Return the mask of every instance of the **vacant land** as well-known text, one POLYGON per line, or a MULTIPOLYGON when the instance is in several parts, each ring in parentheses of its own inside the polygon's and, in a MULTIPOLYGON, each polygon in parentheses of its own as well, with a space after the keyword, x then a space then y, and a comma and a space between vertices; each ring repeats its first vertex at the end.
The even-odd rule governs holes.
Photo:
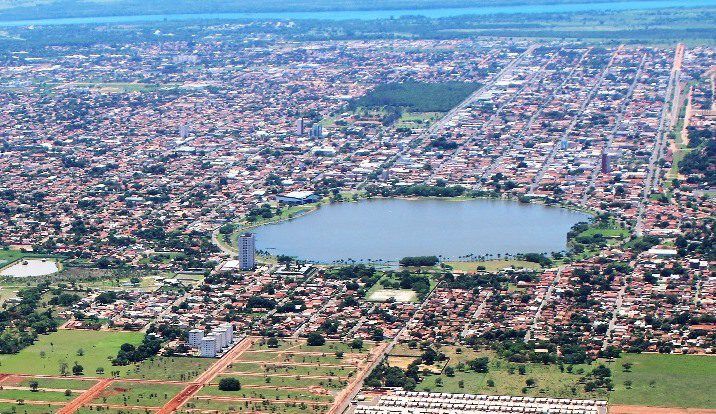
POLYGON ((392 107, 397 107, 407 111, 416 112, 447 112, 461 102, 480 86, 479 84, 462 82, 429 83, 417 82, 407 82, 403 83, 392 83, 379 85, 365 95, 353 101, 352 106, 369 108, 392 107))
POLYGON ((0 355, 0 371, 7 373, 42 374, 47 375, 59 375, 61 364, 67 364, 67 371, 71 376, 73 366, 76 362, 84 367, 84 375, 97 375, 95 371, 100 367, 104 369, 104 376, 109 376, 112 370, 111 359, 115 358, 121 345, 125 343, 139 344, 143 337, 143 333, 133 332, 121 332, 62 330, 48 335, 41 335, 36 343, 14 355, 0 355))
MULTIPOLYGON (((444 374, 427 376, 417 385, 417 390, 428 390, 434 392, 542 396, 565 398, 587 398, 608 399, 609 404, 712 409, 716 408, 716 399, 711 391, 716 388, 716 357, 700 355, 624 354, 619 358, 611 361, 600 360, 590 365, 575 365, 561 370, 558 365, 512 363, 500 358, 493 351, 475 351, 463 348, 459 354, 456 347, 444 347, 439 350, 449 357, 446 365, 455 369, 455 375, 451 377, 444 374), (585 392, 581 379, 599 364, 603 364, 611 369, 614 391, 599 390, 594 392, 585 392), (488 357, 490 361, 488 373, 477 373, 466 367, 460 370, 460 365, 478 357, 488 357), (525 374, 519 374, 519 366, 525 366, 525 374), (534 380, 534 386, 527 386, 527 379, 534 380), (622 364, 632 364, 628 371, 622 364)), ((394 349, 388 362, 405 368, 412 358, 420 355, 421 351, 399 346, 394 349)), ((430 369, 435 373, 440 369, 430 369)), ((442 368, 439 362, 436 368, 442 368)))
POLYGON ((404 303, 417 301, 417 293, 411 290, 399 289, 376 289, 370 293, 367 297, 368 301, 385 302, 392 299, 398 302, 404 303))
POLYGON ((164 357, 155 357, 144 361, 127 370, 124 377, 129 378, 156 380, 187 381, 194 379, 209 367, 216 360, 209 358, 164 357))
POLYGON ((702 355, 627 354, 611 363, 607 364, 612 370, 615 388, 610 397, 609 402, 613 404, 658 406, 669 407, 716 408, 716 397, 713 392, 716 388, 716 357, 702 355), (625 363, 630 363, 634 366, 627 373, 622 366, 625 363), (627 387, 624 381, 631 381, 631 385, 627 387))

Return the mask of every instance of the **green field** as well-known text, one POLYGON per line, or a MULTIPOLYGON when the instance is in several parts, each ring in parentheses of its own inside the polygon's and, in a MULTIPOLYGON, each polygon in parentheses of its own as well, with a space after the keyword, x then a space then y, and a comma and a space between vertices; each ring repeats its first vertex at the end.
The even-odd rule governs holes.
MULTIPOLYGON (((479 373, 472 371, 468 368, 462 372, 457 369, 454 377, 449 377, 444 374, 427 376, 418 385, 416 389, 420 391, 428 390, 432 392, 461 393, 500 395, 523 395, 537 397, 547 396, 561 398, 606 398, 606 393, 586 393, 579 383, 580 378, 584 375, 576 373, 580 368, 585 371, 589 371, 594 367, 586 366, 574 366, 574 373, 561 372, 557 365, 531 364, 523 364, 527 372, 523 375, 519 374, 518 365, 496 357, 495 353, 491 351, 475 351, 463 348, 463 352, 459 355, 454 347, 445 347, 440 350, 448 356, 449 360, 447 365, 456 368, 459 362, 465 362, 478 357, 486 356, 490 358, 489 373, 479 373), (527 379, 532 379, 536 382, 535 386, 529 388, 523 393, 527 379), (488 380, 493 380, 494 386, 488 386, 488 380), (442 386, 438 385, 438 379, 442 380, 442 386)), ((392 354, 401 355, 410 355, 412 351, 402 348, 397 348, 392 354)))
POLYGON ((113 382, 110 386, 103 391, 97 399, 92 402, 99 404, 109 404, 130 405, 154 407, 160 407, 181 391, 184 387, 182 385, 151 383, 113 382))
POLYGON ((98 331, 62 330, 48 335, 41 335, 37 342, 16 354, 10 355, 0 355, 0 372, 7 373, 17 373, 55 375, 60 374, 60 363, 67 363, 70 376, 72 367, 76 361, 84 367, 84 374, 90 376, 96 376, 95 370, 100 367, 104 368, 104 376, 109 376, 112 369, 111 360, 115 357, 120 346, 124 343, 140 344, 144 335, 138 332, 118 332, 98 331))
POLYGON ((716 357, 707 355, 624 354, 612 363, 607 364, 612 370, 615 387, 609 398, 611 404, 641 405, 675 407, 706 408, 716 409, 716 357), (634 364, 630 372, 625 372, 621 364, 628 363, 634 364), (630 390, 623 383, 628 380, 633 382, 630 390))
POLYGON ((157 380, 187 381, 196 377, 204 371, 210 365, 215 362, 215 359, 207 358, 166 357, 154 357, 146 360, 123 371, 123 377, 129 378, 157 380))
POLYGON ((46 405, 42 405, 11 403, 0 403, 0 413, 4 414, 8 413, 17 414, 47 414, 54 413, 60 407, 56 406, 46 405))
MULTIPOLYGON (((525 364, 526 373, 521 376, 516 368, 520 365, 501 359, 492 351, 475 351, 464 348, 461 354, 456 353, 456 347, 444 347, 439 350, 449 357, 448 366, 455 368, 459 362, 466 362, 479 356, 490 357, 489 373, 477 373, 468 369, 462 371, 456 370, 454 378, 446 375, 428 375, 416 386, 419 391, 428 390, 432 392, 543 396, 562 398, 587 398, 608 399, 610 404, 692 408, 716 408, 716 398, 712 390, 716 389, 716 358, 712 356, 648 354, 625 354, 612 361, 601 360, 590 365, 574 365, 571 373, 566 370, 562 372, 557 365, 525 364), (611 369, 614 390, 608 393, 604 390, 586 393, 580 379, 594 368, 602 363, 611 369), (525 390, 527 378, 535 380, 535 385, 525 390), (627 373, 622 365, 626 363, 634 364, 627 373), (488 380, 493 380, 494 386, 488 386, 488 380), (628 389, 625 381, 632 381, 628 389), (515 370, 510 373, 510 366, 515 370)), ((398 346, 391 355, 419 355, 420 351, 398 346)))

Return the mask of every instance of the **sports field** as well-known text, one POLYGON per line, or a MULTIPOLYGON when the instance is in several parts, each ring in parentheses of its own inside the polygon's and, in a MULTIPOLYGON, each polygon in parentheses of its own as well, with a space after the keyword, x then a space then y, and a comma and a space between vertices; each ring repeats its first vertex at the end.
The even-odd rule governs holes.
POLYGON ((71 376, 75 362, 83 366, 85 375, 98 376, 109 376, 113 369, 111 361, 116 355, 121 345, 125 343, 139 344, 145 334, 136 332, 95 331, 75 330, 62 330, 46 335, 41 335, 35 343, 16 354, 8 355, 0 355, 0 373, 6 373, 56 375, 60 375, 61 364, 67 364, 67 370, 71 376), (96 374, 97 368, 104 368, 104 374, 96 374))
POLYGON ((402 289, 379 289, 370 293, 367 299, 370 301, 381 302, 385 302, 391 299, 393 299, 397 302, 405 303, 410 302, 415 302, 417 299, 417 295, 415 291, 402 289))

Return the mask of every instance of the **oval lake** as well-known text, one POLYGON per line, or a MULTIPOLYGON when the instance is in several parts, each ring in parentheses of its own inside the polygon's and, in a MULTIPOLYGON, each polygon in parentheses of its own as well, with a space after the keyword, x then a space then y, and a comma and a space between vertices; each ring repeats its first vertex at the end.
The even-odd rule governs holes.
POLYGON ((450 201, 434 199, 407 200, 403 199, 375 199, 356 202, 325 205, 318 210, 292 220, 262 226, 252 230, 256 235, 257 248, 273 254, 283 254, 311 261, 327 263, 350 259, 358 261, 396 261, 405 256, 439 255, 446 259, 454 259, 470 254, 474 255, 562 251, 566 246, 566 234, 575 223, 589 219, 589 214, 556 207, 533 204, 525 204, 514 201, 481 199, 462 201, 450 201))

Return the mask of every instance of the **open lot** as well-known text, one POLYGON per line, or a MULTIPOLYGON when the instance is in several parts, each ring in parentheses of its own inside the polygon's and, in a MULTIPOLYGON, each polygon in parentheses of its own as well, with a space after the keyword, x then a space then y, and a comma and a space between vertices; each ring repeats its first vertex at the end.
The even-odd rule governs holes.
POLYGON ((411 290, 397 289, 379 289, 370 293, 367 298, 369 301, 384 302, 393 299, 397 302, 405 303, 409 302, 413 302, 417 300, 417 293, 411 290))
POLYGON ((95 372, 97 368, 104 368, 104 376, 109 376, 112 369, 111 360, 115 357, 121 345, 125 343, 139 344, 143 337, 143 333, 135 332, 62 330, 46 335, 41 335, 37 342, 16 354, 10 355, 0 355, 0 372, 7 373, 55 375, 60 375, 60 365, 65 363, 70 376, 72 367, 76 362, 84 367, 85 375, 97 375, 95 372))
POLYGON ((326 413, 337 397, 353 380, 358 369, 366 363, 372 344, 365 342, 363 350, 353 350, 347 343, 327 342, 320 346, 308 346, 304 340, 280 340, 276 347, 269 347, 266 341, 258 340, 210 384, 202 389, 197 396, 188 402, 184 409, 218 410, 236 412, 257 410, 264 412, 291 413, 326 413), (221 391, 218 386, 221 379, 229 377, 237 378, 243 387, 238 391, 221 391))
MULTIPOLYGON (((711 391, 716 388, 716 357, 705 355, 624 354, 619 358, 611 361, 600 360, 590 365, 574 365, 571 372, 560 370, 558 365, 512 363, 500 358, 492 351, 477 352, 464 347, 459 354, 456 347, 444 347, 439 350, 448 356, 447 366, 455 367, 455 376, 429 374, 417 387, 417 391, 429 390, 433 392, 544 396, 563 398, 589 398, 606 399, 613 405, 716 409, 716 399, 711 391), (599 364, 603 364, 611 369, 614 391, 607 391, 586 392, 580 379, 599 364), (484 355, 490 359, 489 373, 477 373, 468 368, 461 370, 457 368, 459 364, 484 355), (525 366, 527 372, 522 376, 517 369, 521 365, 525 366), (536 382, 533 387, 526 387, 527 378, 536 382), (628 372, 622 366, 627 363, 633 364, 628 372), (625 381, 632 381, 628 388, 625 381), (487 384, 491 379, 493 386, 487 384)), ((413 358, 420 355, 420 350, 413 350, 401 345, 395 348, 388 360, 390 365, 406 368, 413 358)), ((436 363, 436 368, 440 368, 440 363, 436 363)), ((439 369, 431 369, 434 373, 439 369)))
POLYGON ((713 392, 716 388, 716 357, 709 355, 673 355, 651 354, 625 354, 620 358, 607 364, 612 370, 615 387, 608 400, 613 404, 658 406, 665 407, 684 407, 716 409, 716 397, 713 392), (634 366, 626 373, 621 365, 628 362, 634 366), (631 385, 628 389, 623 382, 632 381, 631 385))

